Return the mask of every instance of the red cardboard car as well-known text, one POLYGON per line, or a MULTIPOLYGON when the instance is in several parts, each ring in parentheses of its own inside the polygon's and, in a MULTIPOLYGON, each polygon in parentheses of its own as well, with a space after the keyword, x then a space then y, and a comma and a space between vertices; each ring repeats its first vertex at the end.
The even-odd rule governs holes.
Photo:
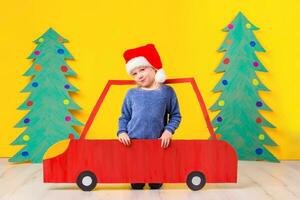
POLYGON ((70 137, 69 145, 65 152, 53 158, 47 159, 43 161, 44 183, 76 183, 83 191, 90 191, 94 189, 98 183, 186 183, 191 190, 200 190, 207 183, 237 183, 237 155, 235 150, 229 143, 216 139, 204 102, 194 79, 192 78, 183 78, 166 80, 166 84, 171 83, 191 83, 200 105, 211 137, 211 140, 172 140, 169 147, 165 149, 161 147, 161 140, 147 140, 141 139, 133 140, 129 147, 122 144, 117 140, 96 140, 84 139, 111 85, 123 85, 134 84, 134 81, 120 80, 110 80, 105 87, 90 116, 79 140, 70 137))

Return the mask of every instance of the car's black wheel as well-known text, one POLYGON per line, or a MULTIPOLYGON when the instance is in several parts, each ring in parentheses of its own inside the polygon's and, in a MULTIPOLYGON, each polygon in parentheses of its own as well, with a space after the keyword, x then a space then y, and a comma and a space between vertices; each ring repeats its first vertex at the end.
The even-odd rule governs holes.
POLYGON ((91 191, 96 187, 97 183, 97 178, 95 174, 93 172, 89 171, 83 171, 85 172, 81 172, 77 178, 77 182, 76 182, 79 188, 80 188, 84 191, 91 191))
POLYGON ((196 171, 192 171, 194 172, 189 173, 187 177, 186 182, 187 185, 191 190, 196 191, 202 189, 206 183, 206 179, 204 174, 200 172, 196 171))

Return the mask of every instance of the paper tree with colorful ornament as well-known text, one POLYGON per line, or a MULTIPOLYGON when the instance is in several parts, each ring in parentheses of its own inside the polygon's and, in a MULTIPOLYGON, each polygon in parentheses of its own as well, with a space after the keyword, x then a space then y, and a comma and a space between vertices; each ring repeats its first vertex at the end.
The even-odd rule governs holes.
POLYGON ((67 59, 73 59, 72 55, 68 52, 63 43, 68 41, 51 28, 40 37, 34 41, 37 45, 35 49, 27 59, 33 59, 33 64, 24 75, 33 77, 30 82, 21 92, 31 93, 26 101, 20 105, 19 110, 30 110, 16 125, 17 128, 26 128, 11 145, 23 145, 23 148, 8 161, 13 162, 30 162, 37 163, 42 162, 45 152, 54 144, 69 137, 71 133, 76 139, 79 136, 73 126, 79 126, 84 125, 73 116, 70 110, 79 110, 80 108, 70 97, 69 92, 77 92, 78 90, 67 80, 66 76, 76 76, 76 74, 65 61, 67 59))
POLYGON ((216 129, 215 131, 219 139, 228 141, 236 150, 240 160, 265 160, 275 162, 280 162, 266 149, 265 145, 270 146, 278 146, 267 134, 263 127, 276 128, 272 124, 263 117, 259 110, 272 111, 258 95, 258 91, 269 91, 269 89, 261 82, 255 71, 264 72, 268 72, 259 60, 255 52, 265 52, 264 48, 260 44, 253 33, 253 31, 260 29, 251 23, 240 11, 235 18, 223 31, 228 32, 226 39, 218 50, 220 52, 225 52, 225 56, 217 68, 215 72, 220 73, 224 72, 222 79, 217 84, 213 90, 215 92, 222 92, 217 101, 212 106, 209 110, 216 111, 221 110, 213 120, 213 125, 216 129))

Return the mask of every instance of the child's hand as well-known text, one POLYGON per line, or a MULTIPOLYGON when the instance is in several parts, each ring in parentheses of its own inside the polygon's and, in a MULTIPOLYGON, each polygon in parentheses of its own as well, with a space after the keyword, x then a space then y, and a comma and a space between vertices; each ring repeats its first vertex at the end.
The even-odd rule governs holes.
POLYGON ((166 130, 165 130, 162 135, 159 139, 163 140, 161 142, 161 147, 166 148, 169 146, 172 136, 172 133, 170 131, 166 130))
POLYGON ((127 133, 123 132, 124 133, 120 133, 118 137, 119 141, 124 144, 124 145, 129 146, 131 143, 130 139, 127 133))

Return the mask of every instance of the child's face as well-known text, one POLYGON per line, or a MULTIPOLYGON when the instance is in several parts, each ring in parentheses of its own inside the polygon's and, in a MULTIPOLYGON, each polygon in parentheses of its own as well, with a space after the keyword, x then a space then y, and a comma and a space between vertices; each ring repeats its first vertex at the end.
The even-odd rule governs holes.
POLYGON ((131 72, 131 75, 137 84, 142 87, 148 87, 152 86, 155 80, 155 76, 156 72, 154 68, 150 67, 142 67, 144 66, 136 68, 131 72))

